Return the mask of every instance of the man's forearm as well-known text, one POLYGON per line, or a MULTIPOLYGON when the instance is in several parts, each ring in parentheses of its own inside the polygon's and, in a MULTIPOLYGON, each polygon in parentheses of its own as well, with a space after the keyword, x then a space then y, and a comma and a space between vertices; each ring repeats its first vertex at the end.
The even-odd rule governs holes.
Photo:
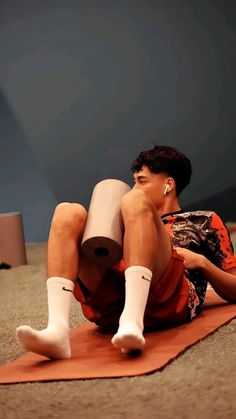
POLYGON ((236 302, 236 276, 230 273, 226 272, 222 270, 216 266, 203 256, 199 267, 201 272, 202 272, 213 288, 222 298, 230 302, 236 302))

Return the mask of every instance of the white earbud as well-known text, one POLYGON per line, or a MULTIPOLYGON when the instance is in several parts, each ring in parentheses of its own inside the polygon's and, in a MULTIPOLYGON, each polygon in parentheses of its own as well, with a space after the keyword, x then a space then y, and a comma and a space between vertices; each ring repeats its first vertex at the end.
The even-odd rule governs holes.
POLYGON ((170 188, 169 185, 166 185, 164 191, 164 197, 166 195, 170 188))

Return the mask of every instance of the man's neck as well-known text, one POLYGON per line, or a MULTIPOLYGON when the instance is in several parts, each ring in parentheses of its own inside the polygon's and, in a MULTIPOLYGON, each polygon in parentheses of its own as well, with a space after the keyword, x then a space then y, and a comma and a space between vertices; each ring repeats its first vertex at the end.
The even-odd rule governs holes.
POLYGON ((179 204, 178 200, 174 200, 176 201, 165 201, 165 202, 162 208, 160 208, 159 207, 158 212, 161 217, 162 215, 174 212, 181 210, 181 208, 179 204))

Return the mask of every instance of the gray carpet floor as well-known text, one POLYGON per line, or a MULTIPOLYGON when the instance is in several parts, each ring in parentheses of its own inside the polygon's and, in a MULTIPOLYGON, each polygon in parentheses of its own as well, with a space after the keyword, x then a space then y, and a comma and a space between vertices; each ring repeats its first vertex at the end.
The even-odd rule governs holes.
MULTIPOLYGON (((0 386, 0 419, 28 418, 35 419, 53 418, 108 419, 128 418, 193 419, 197 418, 230 419, 236 419, 236 320, 233 321, 202 341, 192 347, 161 371, 149 375, 129 378, 111 379, 99 379, 44 383, 32 383, 0 386)), ((36 328, 44 328, 47 323, 47 304, 45 282, 45 244, 27 244, 28 265, 0 271, 0 305, 1 309, 0 324, 0 334, 1 338, 0 353, 1 364, 14 359, 24 353, 15 337, 15 330, 18 325, 28 324, 36 328)), ((79 326, 84 320, 79 304, 73 300, 71 322, 71 327, 79 326)))

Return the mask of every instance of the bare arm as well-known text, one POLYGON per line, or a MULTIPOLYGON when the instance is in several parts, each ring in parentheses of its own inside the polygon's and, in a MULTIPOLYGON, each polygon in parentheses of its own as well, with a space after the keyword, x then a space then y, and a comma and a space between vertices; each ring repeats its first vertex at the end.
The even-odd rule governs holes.
POLYGON ((236 269, 234 268, 228 271, 224 271, 219 268, 209 261, 207 258, 203 257, 203 260, 200 269, 204 276, 209 282, 218 295, 229 302, 236 303, 236 269))
POLYGON ((228 301, 236 304, 236 268, 233 268, 227 271, 224 271, 216 266, 211 262, 204 256, 193 252, 187 249, 177 247, 176 250, 180 255, 184 257, 184 264, 186 268, 190 270, 195 269, 201 271, 204 276, 208 281, 219 296, 228 301))

